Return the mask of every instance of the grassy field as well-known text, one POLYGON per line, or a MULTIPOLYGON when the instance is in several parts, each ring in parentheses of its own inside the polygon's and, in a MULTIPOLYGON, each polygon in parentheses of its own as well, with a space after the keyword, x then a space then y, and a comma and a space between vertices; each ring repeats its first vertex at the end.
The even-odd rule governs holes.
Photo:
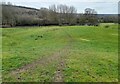
POLYGON ((105 25, 102 25, 97 27, 89 26, 64 26, 58 27, 60 26, 42 27, 36 27, 30 28, 26 27, 22 28, 8 28, 2 29, 2 61, 2 66, 3 82, 58 82, 60 81, 63 82, 117 82, 118 80, 118 29, 117 25, 110 25, 110 27, 105 29, 105 25))

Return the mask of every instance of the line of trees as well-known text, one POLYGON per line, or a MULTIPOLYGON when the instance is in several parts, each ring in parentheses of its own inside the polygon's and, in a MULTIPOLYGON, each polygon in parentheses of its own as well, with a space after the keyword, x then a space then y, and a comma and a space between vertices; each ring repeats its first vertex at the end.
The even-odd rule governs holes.
POLYGON ((70 25, 74 25, 76 23, 75 19, 76 21, 76 16, 77 10, 74 8, 76 7, 64 5, 56 5, 58 6, 54 5, 50 5, 52 6, 49 6, 49 9, 45 8, 41 8, 38 12, 38 17, 40 21, 39 20, 39 25, 64 25, 62 24, 70 25))
POLYGON ((97 26, 99 25, 98 15, 97 17, 97 11, 95 11, 95 10, 90 8, 86 8, 85 11, 85 13, 80 15, 80 18, 77 19, 79 19, 78 23, 82 25, 90 25, 88 26, 92 25, 97 26))
POLYGON ((10 3, 6 4, 7 3, 2 3, 2 23, 3 27, 7 27, 20 26, 31 26, 35 25, 39 26, 54 25, 61 25, 59 26, 66 25, 93 25, 98 26, 99 24, 99 22, 107 22, 111 20, 111 22, 117 22, 117 18, 111 17, 113 19, 110 19, 110 17, 100 18, 98 17, 97 13, 94 9, 88 8, 85 9, 85 13, 81 14, 79 14, 77 13, 77 9, 73 6, 61 5, 63 4, 57 5, 52 5, 48 7, 50 8, 40 8, 39 10, 37 9, 29 8, 25 7, 15 6, 10 3))

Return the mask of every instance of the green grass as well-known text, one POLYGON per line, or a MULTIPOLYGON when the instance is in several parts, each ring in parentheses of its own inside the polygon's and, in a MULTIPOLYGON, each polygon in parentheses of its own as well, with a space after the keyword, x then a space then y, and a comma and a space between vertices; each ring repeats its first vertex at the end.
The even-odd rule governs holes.
POLYGON ((0 73, 1 71, 0 76, 1 80, 0 78, 0 83, 2 83, 2 36, 1 38, 2 34, 2 30, 0 28, 0 73))
MULTIPOLYGON (((110 25, 110 27, 109 28, 105 28, 103 24, 98 27, 90 26, 64 26, 60 27, 56 26, 50 27, 44 27, 24 28, 8 28, 2 29, 2 59, 2 61, 3 81, 15 81, 13 82, 20 81, 15 79, 15 77, 11 76, 11 72, 21 67, 33 62, 38 59, 40 59, 51 56, 56 52, 58 52, 62 50, 66 45, 70 43, 69 50, 68 48, 69 52, 66 56, 64 52, 63 55, 62 53, 64 61, 65 59, 66 66, 63 71, 64 77, 64 81, 67 82, 117 82, 118 80, 118 29, 117 25, 110 25), (70 37, 67 35, 70 35, 72 39, 72 42, 70 42, 70 37)), ((20 73, 20 75, 23 79, 19 80, 23 82, 26 81, 32 81, 39 82, 37 81, 45 82, 43 81, 51 82, 56 70, 57 70, 58 61, 56 60, 55 60, 44 66, 38 65, 33 69, 30 69, 30 70, 26 72, 20 73)))

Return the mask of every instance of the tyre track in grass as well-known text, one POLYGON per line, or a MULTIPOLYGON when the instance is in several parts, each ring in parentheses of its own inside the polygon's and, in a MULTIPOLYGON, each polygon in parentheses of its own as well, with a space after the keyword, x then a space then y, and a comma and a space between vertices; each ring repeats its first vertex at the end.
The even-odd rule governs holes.
POLYGON ((68 48, 70 47, 66 47, 63 51, 62 54, 58 60, 58 64, 53 78, 53 82, 64 82, 64 76, 63 71, 66 65, 65 61, 65 57, 63 56, 65 56, 69 53, 68 48))
POLYGON ((64 58, 66 57, 69 52, 70 48, 72 44, 73 40, 72 36, 67 32, 64 30, 65 34, 66 32, 67 38, 65 39, 68 39, 68 44, 64 47, 53 54, 49 56, 44 57, 35 61, 31 63, 21 67, 21 68, 11 71, 10 74, 12 76, 16 79, 14 80, 20 81, 24 78, 20 77, 20 74, 28 71, 32 69, 33 69, 34 72, 34 68, 35 70, 36 66, 40 65, 38 66, 50 66, 48 65, 54 61, 57 61, 58 62, 57 69, 55 72, 53 79, 52 83, 53 82, 64 82, 64 76, 63 71, 66 65, 64 58))
MULTIPOLYGON (((16 79, 14 80, 20 81, 24 79, 25 78, 23 78, 19 75, 22 73, 29 72, 31 69, 34 73, 34 70, 37 66, 42 67, 50 66, 48 65, 50 64, 54 61, 59 61, 61 54, 62 56, 62 52, 60 49, 59 51, 48 57, 45 57, 35 61, 32 63, 26 65, 18 69, 11 72, 11 76, 12 76, 16 79)), ((63 48, 63 50, 64 50, 64 49, 63 48)))
POLYGON ((65 58, 66 58, 70 51, 71 46, 73 41, 74 41, 73 37, 66 31, 64 29, 64 31, 66 34, 69 40, 69 42, 65 49, 64 48, 63 56, 61 56, 61 58, 57 67, 57 69, 53 78, 53 82, 64 82, 64 74, 63 73, 64 69, 66 66, 65 58))

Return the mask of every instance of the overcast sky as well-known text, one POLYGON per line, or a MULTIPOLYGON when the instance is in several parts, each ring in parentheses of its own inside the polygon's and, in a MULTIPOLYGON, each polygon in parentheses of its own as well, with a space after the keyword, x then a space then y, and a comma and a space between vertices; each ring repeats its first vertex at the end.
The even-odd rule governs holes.
POLYGON ((118 1, 120 0, 2 0, 6 2, 11 2, 13 4, 21 6, 31 7, 39 9, 42 7, 44 7, 48 8, 50 5, 54 4, 58 5, 56 4, 65 4, 70 6, 71 5, 75 7, 77 9, 78 13, 83 13, 85 8, 92 8, 96 10, 99 14, 117 14, 118 12, 118 1))

